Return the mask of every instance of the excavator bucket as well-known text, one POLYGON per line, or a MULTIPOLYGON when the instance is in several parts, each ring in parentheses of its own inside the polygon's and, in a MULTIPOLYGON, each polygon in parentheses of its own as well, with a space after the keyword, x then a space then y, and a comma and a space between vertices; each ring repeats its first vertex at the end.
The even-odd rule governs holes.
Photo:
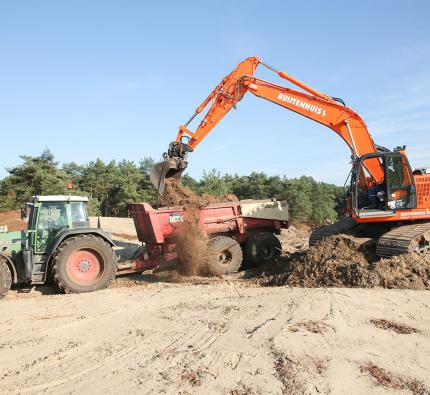
POLYGON ((150 171, 150 179, 152 183, 159 193, 159 194, 163 194, 165 190, 165 180, 168 178, 174 178, 179 179, 186 166, 184 166, 182 161, 178 158, 168 158, 154 165, 150 171))

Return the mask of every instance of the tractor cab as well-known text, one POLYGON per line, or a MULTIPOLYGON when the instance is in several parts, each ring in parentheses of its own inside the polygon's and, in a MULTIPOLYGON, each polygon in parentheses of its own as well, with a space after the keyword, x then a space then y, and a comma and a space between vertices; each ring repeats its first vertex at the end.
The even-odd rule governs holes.
POLYGON ((396 210, 412 209, 416 208, 416 192, 413 173, 406 156, 403 151, 395 151, 393 152, 382 152, 364 155, 360 157, 354 162, 351 175, 350 198, 351 211, 359 218, 370 217, 382 217, 395 215, 396 210), (375 160, 379 162, 383 171, 383 179, 376 181, 369 171, 371 162, 375 163, 375 160))
POLYGON ((0 233, 0 298, 14 284, 42 284, 49 280, 53 280, 64 292, 88 292, 104 288, 115 276, 117 268, 117 258, 112 248, 114 244, 109 234, 98 228, 91 228, 86 207, 88 197, 55 195, 53 196, 34 196, 22 211, 22 218, 27 220, 27 213, 29 208, 27 231, 21 231, 0 233))
POLYGON ((28 226, 29 238, 29 249, 32 249, 34 253, 39 254, 50 253, 50 248, 60 231, 67 229, 86 228, 90 227, 86 206, 88 199, 87 197, 73 196, 60 196, 37 196, 33 197, 31 202, 26 204, 30 209, 28 226))

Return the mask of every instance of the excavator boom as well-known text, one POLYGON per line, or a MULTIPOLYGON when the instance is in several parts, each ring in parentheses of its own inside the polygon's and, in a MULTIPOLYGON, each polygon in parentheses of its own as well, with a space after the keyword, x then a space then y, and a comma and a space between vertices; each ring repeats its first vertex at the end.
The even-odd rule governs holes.
MULTIPOLYGON (((350 149, 353 157, 374 153, 378 151, 364 121, 359 115, 345 105, 341 100, 328 96, 313 89, 293 77, 266 64, 256 57, 250 57, 241 62, 234 70, 221 81, 196 110, 188 122, 180 127, 175 141, 170 144, 168 152, 164 156, 164 161, 157 164, 151 172, 151 181, 160 193, 164 193, 165 178, 174 177, 178 178, 187 166, 187 154, 193 151, 221 120, 243 97, 248 91, 256 96, 265 99, 317 122, 333 130, 343 139, 350 149), (274 84, 255 77, 255 72, 258 65, 265 66, 301 90, 297 90, 274 84), (194 132, 187 128, 193 119, 210 104, 209 109, 194 132)), ((376 158, 366 162, 366 169, 376 183, 381 182, 384 174, 380 160, 376 158)))

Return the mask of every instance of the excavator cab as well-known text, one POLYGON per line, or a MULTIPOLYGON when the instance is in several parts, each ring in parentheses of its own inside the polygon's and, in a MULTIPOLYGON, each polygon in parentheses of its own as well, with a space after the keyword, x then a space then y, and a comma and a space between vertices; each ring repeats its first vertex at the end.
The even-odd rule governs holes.
POLYGON ((357 159, 353 165, 350 193, 353 212, 359 217, 374 217, 391 215, 397 210, 411 209, 416 208, 416 194, 413 174, 407 158, 402 152, 398 151, 392 152, 384 152, 364 155, 357 159), (381 180, 375 180, 368 170, 370 161, 379 161, 384 173, 384 178, 381 180))

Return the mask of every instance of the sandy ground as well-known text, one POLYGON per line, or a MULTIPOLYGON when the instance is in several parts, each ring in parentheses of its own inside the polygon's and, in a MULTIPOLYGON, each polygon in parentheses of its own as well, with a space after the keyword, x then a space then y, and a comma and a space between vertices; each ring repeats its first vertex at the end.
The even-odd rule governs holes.
MULTIPOLYGON (((190 284, 144 283, 133 287, 113 288, 91 294, 63 295, 18 294, 9 296, 1 302, 0 333, 0 387, 3 393, 161 393, 235 394, 296 393, 387 393, 391 392, 359 367, 372 363, 390 374, 410 381, 414 378, 430 387, 430 293, 426 291, 339 289, 304 289, 284 287, 270 288, 247 286, 235 281, 198 285, 190 284), (377 327, 371 323, 371 319, 384 319, 414 327, 418 333, 402 334, 377 327)), ((410 393, 406 388, 397 393, 410 393)))
MULTIPOLYGON (((430 393, 430 291, 373 289, 262 287, 243 280, 243 274, 217 279, 192 278, 178 283, 164 281, 163 276, 144 274, 117 279, 110 289, 89 294, 71 295, 58 295, 56 289, 47 287, 11 291, 0 303, 0 393, 114 394, 118 393, 217 394, 275 394, 330 393, 334 394, 367 393, 430 393)), ((280 237, 298 251, 306 247, 306 235, 290 229, 280 237)), ((135 246, 129 237, 116 236, 117 253, 125 257, 135 246)), ((105 230, 118 229, 118 225, 105 219, 105 230)), ((127 234, 132 222, 126 220, 121 234, 127 234)))

